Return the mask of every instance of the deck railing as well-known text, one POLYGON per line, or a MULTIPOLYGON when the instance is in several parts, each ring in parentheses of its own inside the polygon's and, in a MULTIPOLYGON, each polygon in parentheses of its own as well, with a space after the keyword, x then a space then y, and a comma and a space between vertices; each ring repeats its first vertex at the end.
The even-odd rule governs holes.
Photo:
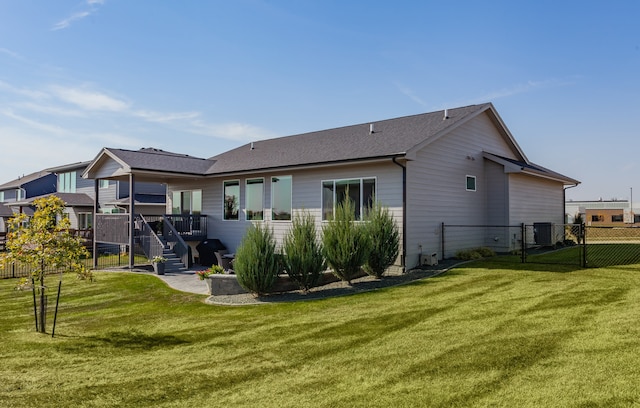
POLYGON ((191 261, 189 253, 189 247, 176 229, 169 221, 165 216, 162 223, 163 229, 162 234, 164 238, 169 246, 173 251, 181 260, 183 264, 187 267, 191 266, 191 261))
POLYGON ((195 240, 206 239, 208 235, 207 226, 207 216, 200 214, 169 214, 164 216, 175 228, 178 233, 186 240, 195 240))
POLYGON ((164 244, 158 237, 153 229, 147 221, 144 216, 140 215, 138 218, 139 225, 138 240, 140 245, 143 249, 144 254, 150 259, 156 256, 162 256, 163 254, 164 244))

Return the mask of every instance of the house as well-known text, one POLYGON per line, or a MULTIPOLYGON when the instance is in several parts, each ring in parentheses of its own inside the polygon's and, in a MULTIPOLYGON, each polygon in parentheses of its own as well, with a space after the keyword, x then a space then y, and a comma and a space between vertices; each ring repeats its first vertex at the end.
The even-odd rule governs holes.
MULTIPOLYGON (((94 181, 82 178, 83 173, 90 162, 86 161, 50 168, 34 174, 46 174, 46 188, 35 189, 30 184, 26 194, 16 195, 21 190, 16 190, 16 194, 11 195, 12 200, 9 204, 17 212, 23 211, 31 214, 34 200, 52 195, 59 197, 66 203, 65 213, 69 218, 72 229, 83 230, 90 230, 93 226, 94 202, 96 194, 94 181)), ((96 183, 100 193, 100 201, 96 204, 100 213, 112 213, 127 212, 128 201, 130 189, 128 183, 110 180, 101 180, 96 183)), ((164 213, 166 192, 166 187, 158 183, 140 183, 136 188, 136 201, 139 210, 146 214, 160 215, 164 213)), ((42 181, 43 176, 37 180, 42 181)), ((24 180, 27 176, 19 180, 24 180)))
MULTIPOLYGON (((21 207, 17 203, 23 200, 45 194, 51 193, 56 191, 56 176, 50 172, 46 171, 39 171, 18 178, 0 185, 0 232, 6 232, 6 224, 9 218, 21 211, 21 207)), ((25 211, 30 214, 30 208, 25 211)))
MULTIPOLYGON (((309 211, 315 218, 319 228, 331 217, 336 204, 347 196, 356 202, 356 216, 361 219, 374 197, 390 209, 401 230, 401 255, 397 262, 399 267, 408 268, 418 265, 421 253, 436 253, 441 259, 441 224, 500 225, 541 222, 562 224, 564 220, 564 187, 578 185, 578 181, 532 163, 525 155, 491 103, 476 105, 254 142, 206 159, 151 149, 137 151, 104 148, 88 166, 83 178, 159 182, 167 184, 167 212, 182 225, 171 234, 181 237, 192 234, 183 241, 196 256, 195 239, 217 238, 233 251, 238 245, 250 223, 268 223, 279 242, 291 227, 292 216, 298 211, 309 211)), ((128 220, 110 220, 130 230, 123 234, 105 219, 101 240, 125 240, 133 246, 135 233, 135 204, 128 220)), ((481 234, 470 234, 455 245, 461 248, 485 245, 485 237, 481 234)), ((507 250, 511 245, 506 236, 503 244, 507 250)))

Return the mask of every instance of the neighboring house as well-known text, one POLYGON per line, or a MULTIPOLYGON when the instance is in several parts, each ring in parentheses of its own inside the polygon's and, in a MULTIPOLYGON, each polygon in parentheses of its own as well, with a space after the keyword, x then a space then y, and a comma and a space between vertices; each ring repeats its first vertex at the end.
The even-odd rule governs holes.
MULTIPOLYGON (((12 203, 14 207, 20 208, 24 211, 30 211, 34 200, 52 195, 59 197, 67 204, 64 213, 68 216, 73 229, 85 230, 93 228, 94 200, 98 189, 100 199, 97 206, 99 213, 120 213, 127 212, 129 193, 129 184, 111 180, 89 180, 81 177, 90 161, 64 165, 44 170, 53 177, 55 190, 41 194, 28 196, 12 203)), ((139 183, 136 187, 136 201, 139 205, 139 211, 144 214, 160 215, 164 213, 166 192, 166 186, 159 183, 139 183)))
MULTIPOLYGON (((17 204, 20 201, 41 195, 51 193, 56 191, 56 176, 50 172, 46 171, 39 171, 13 180, 0 185, 0 232, 5 232, 8 219, 16 213, 22 211, 21 206, 17 204)), ((31 210, 27 209, 26 212, 31 214, 31 210)))
POLYGON ((572 221, 578 213, 581 215, 586 226, 629 226, 640 222, 640 214, 636 214, 632 211, 630 202, 626 200, 600 200, 590 201, 566 201, 567 217, 572 221))
MULTIPOLYGON (((476 225, 509 225, 539 222, 562 224, 564 220, 564 187, 580 182, 530 162, 491 103, 482 104, 254 142, 207 159, 149 149, 137 151, 104 148, 87 168, 83 178, 163 182, 168 185, 167 212, 188 216, 191 224, 207 232, 204 237, 220 239, 232 252, 238 245, 250 223, 268 223, 279 242, 290 228, 292 216, 297 212, 308 210, 315 218, 320 229, 332 215, 336 205, 348 195, 356 204, 356 216, 360 219, 374 198, 389 207, 400 228, 402 240, 398 266, 409 268, 418 265, 421 252, 436 253, 441 258, 441 223, 476 225)), ((471 233, 459 242, 448 244, 461 248, 486 245, 484 233, 471 233)), ((504 236, 505 250, 510 248, 510 237, 504 236)))

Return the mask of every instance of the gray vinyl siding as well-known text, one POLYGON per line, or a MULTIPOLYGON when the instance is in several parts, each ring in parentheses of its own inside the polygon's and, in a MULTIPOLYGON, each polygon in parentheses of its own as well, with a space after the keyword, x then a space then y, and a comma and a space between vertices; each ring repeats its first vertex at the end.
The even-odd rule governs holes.
POLYGON ((119 163, 112 159, 108 158, 103 161, 93 176, 96 179, 108 178, 114 176, 121 171, 122 167, 119 163))
MULTIPOLYGON (((421 247, 423 254, 437 253, 441 258, 441 223, 461 225, 479 225, 488 223, 487 210, 487 181, 493 179, 485 177, 485 165, 482 153, 485 151, 503 156, 516 158, 509 145, 486 114, 482 114, 428 145, 416 154, 416 160, 408 163, 407 180, 408 193, 407 202, 407 267, 412 267, 418 264, 421 247), (466 175, 476 176, 476 191, 466 191, 466 175)), ((481 245, 485 239, 484 232, 480 230, 474 231, 470 230, 448 243, 447 257, 458 248, 466 248, 481 245)))
POLYGON ((510 224, 517 224, 524 223, 528 225, 540 222, 548 222, 558 224, 564 224, 564 214, 563 187, 561 183, 549 180, 532 177, 520 174, 509 174, 510 218, 510 224))
POLYGON ((231 251, 235 251, 251 222, 265 224, 272 229, 278 245, 291 227, 291 221, 272 221, 270 212, 271 202, 271 177, 292 175, 292 207, 294 215, 301 211, 307 211, 314 216, 319 233, 323 224, 321 220, 322 190, 322 181, 326 180, 376 177, 377 198, 391 210, 401 230, 402 224, 402 169, 389 161, 376 164, 343 166, 311 170, 282 171, 263 173, 237 177, 213 178, 183 183, 169 183, 168 188, 168 198, 166 210, 171 211, 172 191, 201 189, 203 193, 203 214, 207 214, 209 237, 220 239, 231 251), (246 179, 264 178, 264 199, 265 221, 246 221, 244 212, 245 204, 245 192, 244 188, 246 179), (223 220, 223 181, 240 180, 240 220, 223 220))

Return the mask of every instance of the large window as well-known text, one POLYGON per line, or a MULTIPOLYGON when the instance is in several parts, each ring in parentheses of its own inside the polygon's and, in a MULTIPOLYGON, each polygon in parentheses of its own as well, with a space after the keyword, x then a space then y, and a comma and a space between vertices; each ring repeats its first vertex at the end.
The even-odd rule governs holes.
POLYGON ((75 193, 76 191, 76 171, 69 172, 63 173, 58 174, 58 192, 75 193))
POLYGON ((624 215, 622 214, 616 214, 611 216, 611 221, 614 222, 623 222, 624 220, 624 215))
POLYGON ((240 187, 240 183, 237 179, 232 181, 224 181, 224 199, 223 216, 224 220, 238 220, 239 209, 240 187))
POLYGON ((79 213, 78 216, 78 229, 89 229, 93 227, 93 213, 79 213))
POLYGON ((272 220, 281 221, 290 221, 292 218, 292 176, 279 176, 271 178, 271 206, 272 220))
POLYGON ((335 210, 335 206, 341 204, 347 198, 351 200, 355 208, 355 220, 362 220, 366 211, 372 207, 375 196, 375 186, 376 182, 375 178, 364 178, 360 179, 322 181, 322 220, 328 220, 332 219, 335 210))
POLYGON ((245 200, 246 220, 264 220, 264 179, 260 178, 255 179, 247 179, 245 187, 245 200))
POLYGON ((172 196, 172 214, 186 214, 184 215, 192 214, 197 215, 201 214, 202 208, 202 190, 192 190, 190 191, 173 191, 172 196))

